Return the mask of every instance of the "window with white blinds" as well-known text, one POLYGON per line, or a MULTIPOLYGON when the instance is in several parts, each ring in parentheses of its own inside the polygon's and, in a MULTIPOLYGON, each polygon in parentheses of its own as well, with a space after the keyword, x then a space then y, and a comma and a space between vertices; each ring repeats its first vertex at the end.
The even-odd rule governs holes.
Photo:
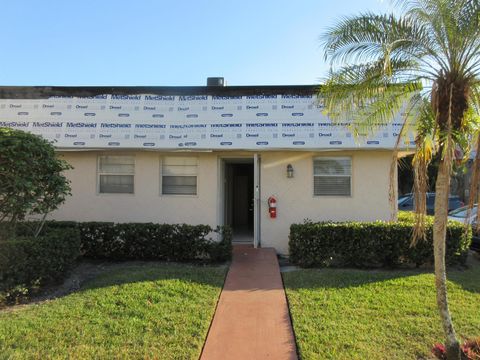
POLYGON ((99 156, 98 161, 98 175, 99 193, 125 193, 134 194, 134 183, 135 161, 133 156, 112 156, 99 156))
POLYGON ((162 159, 162 195, 197 195, 197 157, 179 157, 169 156, 162 159))
POLYGON ((351 158, 339 157, 321 158, 315 158, 313 162, 314 170, 314 196, 351 196, 351 158))

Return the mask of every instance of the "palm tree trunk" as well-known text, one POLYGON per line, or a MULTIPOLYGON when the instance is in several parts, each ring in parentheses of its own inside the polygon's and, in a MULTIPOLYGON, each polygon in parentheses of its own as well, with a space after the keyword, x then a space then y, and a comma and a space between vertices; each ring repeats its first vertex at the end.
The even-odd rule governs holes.
MULTIPOLYGON (((460 346, 456 336, 448 305, 445 256, 446 244, 446 228, 448 217, 448 202, 451 170, 452 166, 452 157, 447 154, 440 162, 436 184, 435 213, 433 232, 435 271, 435 280, 437 300, 437 304, 446 338, 447 360, 460 360, 460 346)), ((448 143, 446 152, 452 151, 448 143)))

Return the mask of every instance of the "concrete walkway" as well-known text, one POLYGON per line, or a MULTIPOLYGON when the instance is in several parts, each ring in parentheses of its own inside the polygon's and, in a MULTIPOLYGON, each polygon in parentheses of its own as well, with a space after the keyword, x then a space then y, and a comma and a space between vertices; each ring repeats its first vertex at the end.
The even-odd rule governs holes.
POLYGON ((268 248, 256 249, 245 246, 234 246, 233 259, 214 317, 201 357, 202 360, 220 360, 240 359, 244 360, 265 359, 281 360, 286 359, 297 359, 295 342, 286 299, 275 250, 268 248))

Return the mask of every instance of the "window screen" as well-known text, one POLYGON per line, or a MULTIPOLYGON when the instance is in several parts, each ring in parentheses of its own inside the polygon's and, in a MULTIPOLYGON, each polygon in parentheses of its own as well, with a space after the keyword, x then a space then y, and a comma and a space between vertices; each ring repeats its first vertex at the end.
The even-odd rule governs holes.
POLYGON ((351 196, 351 158, 316 158, 313 163, 314 169, 314 196, 351 196))
POLYGON ((162 194, 169 195, 197 195, 197 158, 193 157, 164 157, 162 163, 162 194))
POLYGON ((99 191, 101 193, 134 193, 134 173, 135 171, 134 156, 100 156, 98 161, 99 191))

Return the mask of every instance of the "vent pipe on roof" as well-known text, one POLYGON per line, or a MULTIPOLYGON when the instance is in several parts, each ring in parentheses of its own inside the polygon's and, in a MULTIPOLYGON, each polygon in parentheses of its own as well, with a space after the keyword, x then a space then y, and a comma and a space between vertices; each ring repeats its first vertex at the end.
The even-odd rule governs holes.
POLYGON ((223 77, 208 77, 207 80, 207 86, 210 87, 221 87, 226 86, 226 82, 223 77))

